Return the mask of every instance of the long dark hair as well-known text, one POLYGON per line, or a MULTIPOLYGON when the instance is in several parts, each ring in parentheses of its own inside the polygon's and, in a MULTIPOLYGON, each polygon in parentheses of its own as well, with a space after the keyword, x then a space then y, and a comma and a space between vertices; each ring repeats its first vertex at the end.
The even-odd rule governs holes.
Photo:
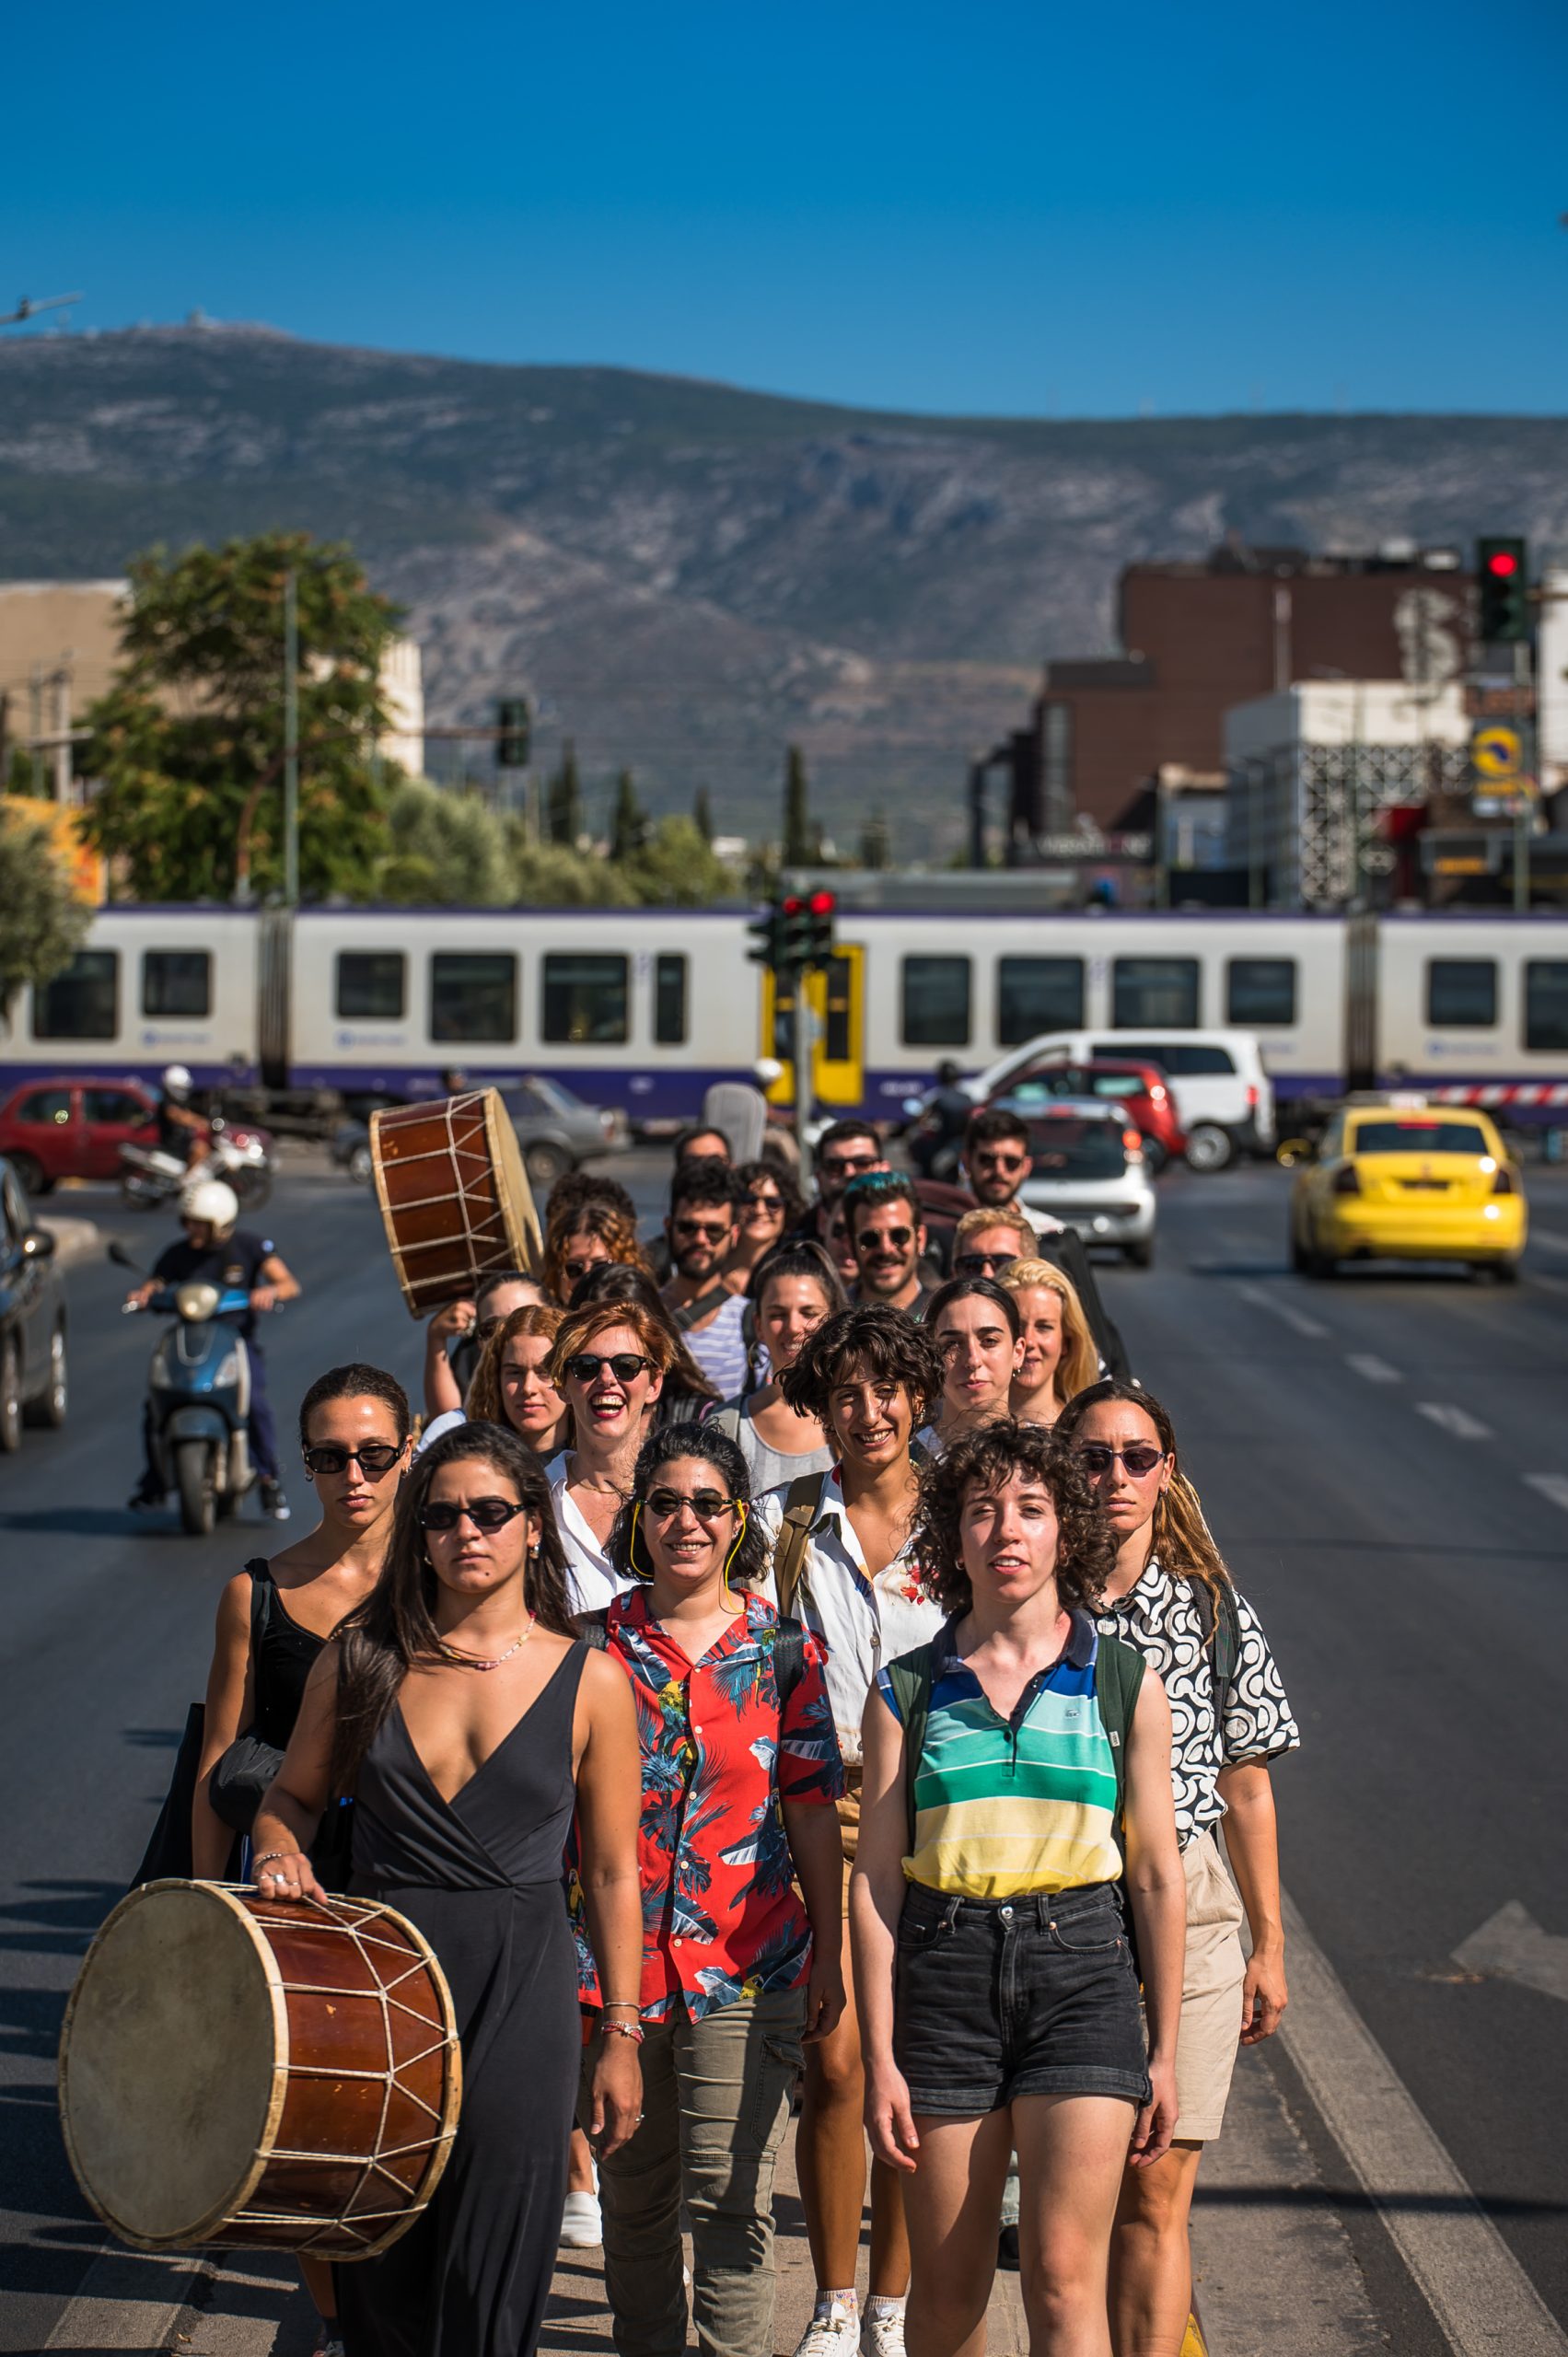
POLYGON ((642 1446, 633 1473, 632 1499, 620 1509, 606 1551, 616 1567, 646 1585, 652 1575, 635 1507, 646 1498, 661 1468, 678 1459, 690 1458, 711 1464, 727 1496, 746 1508, 741 1537, 728 1565, 727 1577, 731 1587, 743 1587, 765 1574, 770 1560, 770 1547, 751 1505, 749 1476, 744 1457, 734 1440, 712 1424, 689 1422, 667 1426, 651 1434, 642 1446))
POLYGON ((340 1650, 336 1715, 331 1767, 331 1786, 335 1794, 351 1791, 360 1764, 412 1668, 450 1658, 434 1619, 438 1583, 428 1559, 420 1517, 436 1472, 457 1461, 482 1461, 510 1486, 540 1529, 537 1551, 528 1555, 524 1573, 524 1601, 537 1623, 569 1639, 576 1634, 568 1599, 565 1554, 557 1527, 550 1487, 538 1456, 507 1426, 469 1421, 444 1435, 417 1458, 400 1492, 386 1559, 375 1588, 334 1632, 340 1650))

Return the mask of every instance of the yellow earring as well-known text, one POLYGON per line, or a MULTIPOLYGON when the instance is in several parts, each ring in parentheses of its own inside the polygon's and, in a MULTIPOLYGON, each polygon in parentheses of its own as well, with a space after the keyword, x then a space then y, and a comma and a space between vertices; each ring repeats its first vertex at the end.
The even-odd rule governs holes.
POLYGON ((721 1585, 725 1597, 729 1598, 732 1593, 729 1586, 729 1575, 730 1568, 744 1540, 747 1523, 747 1508, 744 1503, 738 1502, 739 1527, 736 1539, 726 1560, 721 1578, 721 1585))
POLYGON ((634 1502, 630 1532, 628 1552, 629 1567, 634 1576, 643 1581, 646 1576, 639 1570, 636 1559, 638 1527, 642 1500, 634 1502))

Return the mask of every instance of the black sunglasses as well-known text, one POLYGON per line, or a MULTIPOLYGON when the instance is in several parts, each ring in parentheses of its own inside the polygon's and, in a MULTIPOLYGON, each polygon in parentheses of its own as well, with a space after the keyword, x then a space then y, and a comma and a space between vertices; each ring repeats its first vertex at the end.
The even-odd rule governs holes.
POLYGON ((878 1245, 889 1247, 898 1251, 906 1250, 914 1238, 915 1229, 906 1225, 888 1227, 869 1234, 863 1231, 854 1237, 855 1250, 869 1249, 878 1245))
POLYGON ((420 1527, 427 1532, 451 1532, 466 1516, 480 1532, 491 1534, 502 1529, 513 1519, 528 1510, 523 1504, 496 1497, 477 1499, 470 1506, 437 1501, 426 1504, 419 1513, 420 1527))
POLYGON ((602 1355, 586 1352, 574 1354, 565 1361, 563 1370, 565 1379, 588 1386, 598 1380, 602 1371, 608 1367, 618 1383, 629 1386, 644 1369, 651 1369, 653 1363, 642 1353, 622 1353, 602 1355))
POLYGON ((747 1208, 783 1211, 783 1199, 774 1193, 749 1193, 742 1199, 747 1208))
POLYGON ((820 1167, 824 1175, 834 1178, 844 1177, 869 1172, 875 1168, 882 1157, 877 1153, 868 1155, 827 1158, 820 1167))
POLYGON ((353 1450, 334 1445, 318 1445, 303 1449, 303 1463, 312 1474, 333 1476, 343 1473, 351 1462, 356 1463, 369 1480, 379 1480, 397 1463, 402 1453, 402 1446, 371 1442, 353 1450))
POLYGON ((689 1496, 663 1488, 650 1492, 645 1503, 651 1515, 661 1520, 676 1519, 685 1508, 690 1507, 698 1519, 709 1524, 735 1508, 738 1502, 714 1492, 702 1491, 689 1496))
POLYGON ((598 1266, 609 1265, 608 1260, 568 1260, 563 1264, 563 1276, 574 1285, 579 1283, 598 1266))
POLYGON ((953 1263, 954 1274, 964 1277, 982 1277, 1011 1265, 1020 1255, 1016 1251, 993 1254, 968 1252, 956 1256, 953 1263))
POLYGON ((1074 1453, 1086 1473, 1098 1476, 1107 1474, 1119 1458, 1129 1475, 1136 1479, 1147 1478, 1164 1459, 1166 1452, 1150 1444, 1135 1443, 1120 1449, 1106 1444, 1086 1443, 1078 1445, 1074 1453))

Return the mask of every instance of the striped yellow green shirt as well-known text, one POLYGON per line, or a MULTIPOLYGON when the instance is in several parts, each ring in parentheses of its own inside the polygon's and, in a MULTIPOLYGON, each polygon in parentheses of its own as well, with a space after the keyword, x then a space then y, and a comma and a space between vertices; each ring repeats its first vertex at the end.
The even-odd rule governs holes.
MULTIPOLYGON (((1096 1670, 1099 1642, 1093 1620, 1075 1610, 1062 1658, 1030 1680, 1008 1720, 999 1714, 955 1649, 951 1621, 934 1639, 929 1717, 914 1782, 914 1852, 903 1862, 907 1879, 950 1896, 1000 1899, 1117 1880, 1123 1868, 1116 1836, 1117 1783, 1114 1760, 1097 1697, 1096 1670)), ((877 1686, 897 1717, 898 1701, 884 1669, 877 1686)))

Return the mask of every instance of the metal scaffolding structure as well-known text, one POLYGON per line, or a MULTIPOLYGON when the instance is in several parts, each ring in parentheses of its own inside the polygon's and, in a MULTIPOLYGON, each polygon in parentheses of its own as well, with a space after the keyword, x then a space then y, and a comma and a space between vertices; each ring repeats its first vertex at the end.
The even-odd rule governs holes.
POLYGON ((1470 787, 1469 748, 1431 740, 1415 744, 1304 742, 1296 754, 1295 831, 1300 902, 1309 908, 1352 908, 1365 900, 1368 878, 1391 865, 1391 853, 1377 834, 1376 820, 1387 808, 1424 805, 1434 798, 1466 795, 1470 787))

